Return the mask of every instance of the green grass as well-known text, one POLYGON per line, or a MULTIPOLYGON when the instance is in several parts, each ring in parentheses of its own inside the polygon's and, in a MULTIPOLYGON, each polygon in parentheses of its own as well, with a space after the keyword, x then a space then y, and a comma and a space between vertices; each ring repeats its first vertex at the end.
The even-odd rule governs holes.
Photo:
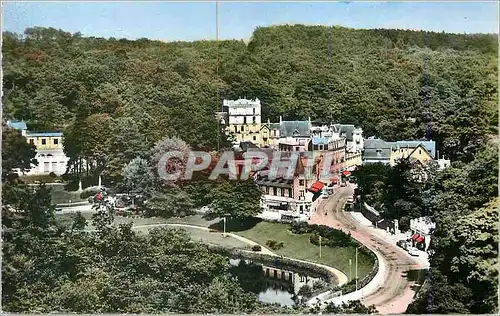
MULTIPOLYGON (((284 247, 278 250, 272 250, 276 253, 287 257, 305 260, 323 264, 334 267, 342 271, 349 277, 349 259, 352 259, 352 278, 355 278, 355 246, 334 248, 322 246, 322 258, 319 257, 319 247, 312 244, 309 240, 310 234, 301 234, 303 235, 292 234, 289 230, 290 225, 282 223, 273 223, 261 221, 251 228, 247 230, 234 232, 238 234, 265 246, 267 240, 273 239, 279 242, 284 241, 284 247)), ((358 255, 358 276, 360 280, 371 271, 374 262, 372 258, 359 252, 358 255)))

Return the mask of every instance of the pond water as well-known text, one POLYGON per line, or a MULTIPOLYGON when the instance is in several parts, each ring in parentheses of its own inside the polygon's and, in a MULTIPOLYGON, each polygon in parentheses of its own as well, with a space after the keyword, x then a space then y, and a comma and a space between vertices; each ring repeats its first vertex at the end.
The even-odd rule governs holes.
POLYGON ((258 299, 262 302, 269 303, 276 303, 285 306, 294 306, 298 301, 297 293, 303 285, 308 285, 311 289, 313 284, 321 278, 312 276, 304 273, 296 271, 288 267, 268 266, 258 262, 247 260, 235 259, 231 258, 229 261, 231 274, 237 276, 240 283, 245 290, 252 292, 258 295, 258 299))

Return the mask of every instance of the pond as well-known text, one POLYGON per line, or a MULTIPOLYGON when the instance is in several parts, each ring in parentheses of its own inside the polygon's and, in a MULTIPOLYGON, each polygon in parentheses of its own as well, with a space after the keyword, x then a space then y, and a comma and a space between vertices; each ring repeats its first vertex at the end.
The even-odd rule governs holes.
POLYGON ((317 276, 313 276, 289 267, 282 267, 266 265, 255 261, 236 259, 230 258, 229 261, 231 274, 238 277, 239 282, 244 289, 258 295, 258 298, 261 302, 278 304, 284 306, 292 306, 298 303, 298 298, 299 290, 305 285, 312 289, 314 283, 324 279, 317 276))

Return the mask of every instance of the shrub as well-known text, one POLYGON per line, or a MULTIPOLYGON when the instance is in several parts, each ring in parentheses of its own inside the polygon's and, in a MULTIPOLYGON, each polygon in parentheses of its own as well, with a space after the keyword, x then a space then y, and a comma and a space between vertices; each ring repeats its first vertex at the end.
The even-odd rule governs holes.
POLYGON ((80 193, 80 197, 81 199, 85 199, 89 197, 91 197, 95 195, 99 192, 100 192, 100 188, 96 186, 94 187, 90 187, 85 189, 80 193))
POLYGON ((277 240, 267 240, 266 242, 266 246, 270 247, 268 248, 274 249, 274 246, 275 248, 277 242, 275 241, 277 240))
POLYGON ((313 284, 312 290, 313 289, 315 291, 321 290, 326 288, 327 287, 327 283, 324 281, 320 279, 320 280, 315 281, 313 284))
POLYGON ((253 245, 251 249, 253 250, 251 251, 260 252, 262 249, 263 248, 259 245, 253 245))
POLYGON ((312 293, 311 287, 306 284, 301 287, 298 292, 297 295, 302 296, 306 298, 307 298, 311 297, 312 293))
POLYGON ((267 246, 273 250, 277 250, 281 249, 284 245, 284 241, 283 243, 282 241, 278 243, 276 240, 267 240, 266 242, 266 246, 267 246))
POLYGON ((58 177, 57 176, 54 172, 50 172, 49 175, 49 177, 54 178, 58 177))

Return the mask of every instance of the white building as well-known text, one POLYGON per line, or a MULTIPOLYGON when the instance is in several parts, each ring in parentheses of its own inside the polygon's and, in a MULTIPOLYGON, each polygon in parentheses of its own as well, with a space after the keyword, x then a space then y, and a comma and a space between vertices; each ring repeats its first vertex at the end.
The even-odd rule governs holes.
POLYGON ((38 165, 32 165, 32 168, 26 173, 30 175, 47 174, 53 172, 57 175, 61 175, 65 173, 69 159, 64 153, 63 148, 63 134, 58 132, 49 132, 35 133, 27 131, 27 125, 23 122, 16 122, 8 121, 7 125, 20 131, 22 135, 26 138, 28 142, 36 147, 36 154, 35 158, 38 162, 38 165))
POLYGON ((223 100, 223 106, 228 108, 229 125, 256 124, 261 124, 261 104, 258 98, 254 100, 241 99, 235 100, 223 100))
POLYGON ((428 217, 419 217, 421 218, 411 219, 410 222, 411 238, 414 244, 416 245, 420 244, 422 248, 423 248, 426 252, 430 244, 431 236, 435 229, 437 225, 428 217))

